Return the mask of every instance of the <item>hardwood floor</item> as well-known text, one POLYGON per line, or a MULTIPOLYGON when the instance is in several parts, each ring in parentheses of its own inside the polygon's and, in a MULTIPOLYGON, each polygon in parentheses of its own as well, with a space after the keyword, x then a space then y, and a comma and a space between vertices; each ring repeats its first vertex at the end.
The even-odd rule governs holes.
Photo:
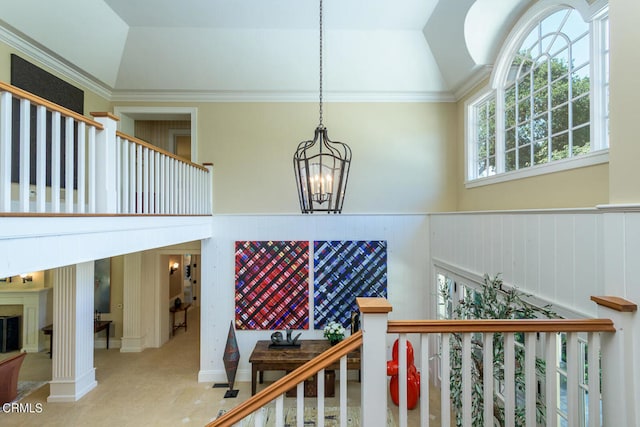
MULTIPOLYGON (((251 393, 251 382, 237 382, 235 388, 239 389, 238 398, 224 399, 225 388, 213 388, 211 383, 198 383, 200 337, 198 308, 189 309, 189 328, 186 333, 182 328, 160 349, 147 349, 140 353, 120 353, 118 349, 95 349, 94 358, 98 386, 78 401, 73 403, 47 403, 49 384, 42 386, 20 401, 21 406, 26 412, 0 411, 0 425, 5 426, 65 426, 203 426, 215 418, 221 410, 228 410, 248 398, 251 393)), ((51 379, 51 360, 46 352, 28 354, 20 373, 20 381, 46 381, 51 379)), ((359 385, 356 381, 349 381, 349 406, 359 406, 359 385)), ((409 411, 409 426, 417 426, 417 411, 409 411)), ((440 425, 437 414, 432 419, 432 425, 440 425)), ((326 406, 338 405, 327 399, 326 406)), ((436 402, 432 402, 432 411, 438 408, 436 402)), ((315 406, 315 401, 310 398, 308 405, 315 406)), ((2 354, 1 359, 10 354, 2 354)))

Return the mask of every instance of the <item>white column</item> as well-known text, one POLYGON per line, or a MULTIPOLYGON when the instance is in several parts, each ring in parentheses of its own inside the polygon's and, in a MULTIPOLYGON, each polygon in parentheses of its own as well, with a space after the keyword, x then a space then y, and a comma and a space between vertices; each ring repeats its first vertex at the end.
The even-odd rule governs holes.
POLYGON ((96 211, 99 213, 117 213, 117 200, 119 192, 117 185, 116 170, 117 172, 116 139, 117 122, 119 118, 109 113, 92 113, 96 122, 103 125, 104 129, 96 134, 96 148, 95 152, 96 158, 96 211))
POLYGON ((369 427, 387 427, 387 380, 386 369, 387 359, 386 343, 388 315, 392 308, 385 298, 356 298, 361 314, 362 323, 363 341, 361 353, 361 368, 362 372, 361 391, 361 425, 369 427))
POLYGON ((94 296, 94 262, 92 261, 73 266, 58 268, 54 274, 53 299, 53 337, 52 378, 48 402, 75 402, 97 386, 93 356, 94 348, 94 330, 93 326, 94 296))
POLYGON ((124 279, 123 302, 123 333, 120 352, 141 352, 144 348, 144 335, 142 331, 141 290, 141 272, 142 254, 139 252, 131 254, 124 255, 124 279))

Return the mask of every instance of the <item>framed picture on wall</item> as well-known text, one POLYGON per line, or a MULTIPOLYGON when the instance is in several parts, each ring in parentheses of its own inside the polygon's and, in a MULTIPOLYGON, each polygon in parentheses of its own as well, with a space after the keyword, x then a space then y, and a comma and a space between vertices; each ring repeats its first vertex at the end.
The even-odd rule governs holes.
POLYGON ((111 267, 110 258, 106 258, 104 259, 96 260, 94 268, 94 310, 100 313, 110 313, 110 293, 111 289, 110 282, 110 265, 111 267))

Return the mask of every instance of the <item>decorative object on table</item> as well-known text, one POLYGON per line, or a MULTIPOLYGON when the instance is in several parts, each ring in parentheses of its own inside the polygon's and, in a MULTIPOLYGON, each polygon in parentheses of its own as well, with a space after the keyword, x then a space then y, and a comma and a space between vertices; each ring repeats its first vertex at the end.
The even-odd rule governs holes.
POLYGON ((327 128, 323 125, 323 4, 320 0, 320 40, 319 58, 320 62, 319 85, 319 123, 315 130, 313 140, 304 141, 299 144, 293 157, 293 163, 301 211, 303 213, 325 212, 330 213, 341 213, 346 189, 351 159, 351 148, 342 142, 332 141, 328 138, 327 128))
POLYGON ((334 321, 330 321, 324 328, 324 337, 328 339, 332 346, 344 339, 345 335, 345 328, 340 324, 334 321))
POLYGON ((231 321, 224 353, 223 360, 227 376, 229 388, 223 397, 227 398, 235 398, 238 394, 238 390, 233 388, 240 357, 240 354, 234 328, 233 322, 231 321))
POLYGON ((174 301, 174 306, 176 309, 180 308, 180 307, 182 304, 182 302, 180 298, 176 298, 174 301))
POLYGON ((350 324, 352 311, 356 297, 387 297, 387 241, 314 241, 314 327, 319 330, 328 320, 334 320, 346 327, 350 324))
POLYGON ((354 333, 359 331, 360 329, 360 315, 359 311, 355 310, 354 309, 351 313, 351 320, 350 324, 351 328, 351 334, 355 334, 354 333))
POLYGON ((279 347, 279 348, 286 347, 300 347, 301 344, 297 341, 301 335, 299 332, 293 339, 292 336, 292 330, 287 328, 286 333, 286 339, 284 339, 282 333, 278 331, 273 333, 271 336, 271 343, 268 348, 279 347))
POLYGON ((280 330, 285 328, 298 329, 308 329, 309 319, 309 241, 237 241, 235 255, 236 291, 235 297, 236 325, 237 329, 272 330, 280 330))
MULTIPOLYGON (((414 352, 412 344, 407 339, 406 344, 407 370, 407 409, 413 409, 417 405, 420 394, 420 374, 414 364, 414 352)), ((399 406, 399 348, 399 340, 396 339, 393 346, 392 353, 392 360, 387 362, 387 375, 391 377, 389 385, 391 398, 395 405, 399 406)))

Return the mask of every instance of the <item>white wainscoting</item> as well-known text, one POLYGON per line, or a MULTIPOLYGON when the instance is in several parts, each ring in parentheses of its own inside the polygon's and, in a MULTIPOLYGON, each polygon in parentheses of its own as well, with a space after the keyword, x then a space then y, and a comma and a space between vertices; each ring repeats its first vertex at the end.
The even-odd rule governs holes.
POLYGON ((430 216, 432 267, 441 267, 459 274, 473 276, 501 273, 506 284, 515 286, 571 313, 592 317, 611 318, 616 326, 620 349, 617 360, 610 361, 608 373, 613 375, 614 380, 605 380, 602 393, 606 398, 605 415, 612 419, 631 420, 614 425, 640 425, 640 415, 631 402, 640 401, 640 370, 637 366, 640 350, 640 317, 635 313, 622 313, 594 304, 589 298, 594 295, 610 295, 624 298, 636 304, 640 303, 640 206, 602 206, 597 209, 436 214, 430 216))
MULTIPOLYGON (((393 308, 390 319, 417 319, 427 317, 430 298, 429 292, 431 281, 429 272, 428 217, 424 215, 237 215, 231 216, 213 216, 213 239, 202 240, 202 266, 213 266, 202 270, 201 285, 201 366, 199 376, 201 382, 227 382, 222 359, 230 322, 234 320, 235 271, 234 266, 235 241, 240 240, 373 240, 387 240, 388 296, 393 308)), ((236 331, 241 356, 236 380, 249 382, 251 369, 248 360, 256 341, 268 339, 273 331, 236 331)), ((302 331, 302 339, 322 339, 322 331, 315 331, 311 322, 310 329, 302 331)), ((313 287, 311 282, 310 291, 310 311, 313 312, 313 287)))
POLYGON ((592 295, 601 295, 604 291, 604 266, 603 215, 598 209, 565 211, 447 214, 436 214, 431 216, 431 251, 434 264, 450 265, 467 272, 481 276, 486 273, 492 276, 500 273, 505 283, 560 306, 588 316, 596 316, 596 305, 588 299, 592 295))

